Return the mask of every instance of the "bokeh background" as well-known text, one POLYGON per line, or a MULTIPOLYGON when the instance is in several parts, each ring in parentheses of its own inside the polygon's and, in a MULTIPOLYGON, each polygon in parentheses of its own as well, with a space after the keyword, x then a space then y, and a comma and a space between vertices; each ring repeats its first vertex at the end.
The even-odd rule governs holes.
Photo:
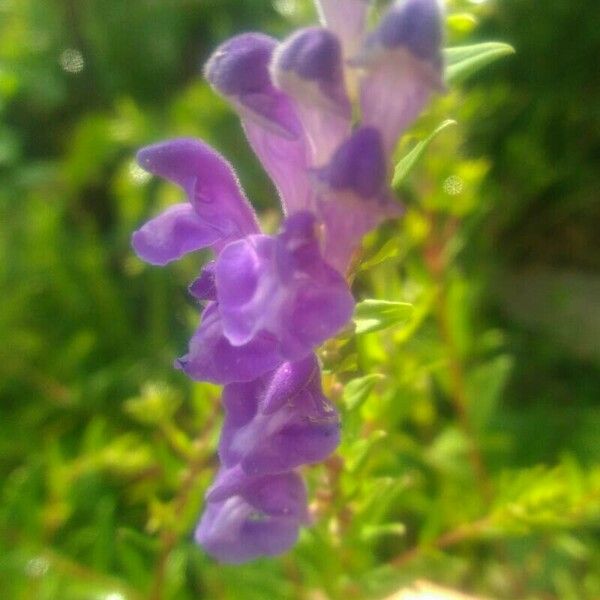
POLYGON ((274 228, 278 219, 276 195, 244 140, 235 116, 199 77, 202 63, 220 41, 240 31, 261 30, 280 37, 315 18, 307 0, 0 0, 0 597, 8 599, 356 599, 385 598, 420 578, 487 597, 580 600, 600 598, 600 74, 600 4, 594 0, 457 0, 449 2, 449 45, 495 40, 511 43, 518 52, 487 67, 436 100, 398 147, 399 158, 447 117, 458 121, 439 135, 398 190, 408 208, 405 218, 368 237, 354 286, 358 297, 411 302, 415 310, 392 318, 384 330, 338 339, 323 351, 328 390, 344 410, 344 441, 338 457, 307 472, 317 521, 288 556, 235 568, 216 565, 193 544, 191 534, 215 465, 214 452, 220 419, 217 388, 191 383, 170 367, 173 357, 183 353, 199 311, 186 294, 186 285, 200 265, 197 256, 163 270, 145 266, 130 252, 129 237, 136 225, 179 197, 177 190, 148 177, 132 161, 137 147, 178 135, 203 137, 229 158, 267 227, 274 228))

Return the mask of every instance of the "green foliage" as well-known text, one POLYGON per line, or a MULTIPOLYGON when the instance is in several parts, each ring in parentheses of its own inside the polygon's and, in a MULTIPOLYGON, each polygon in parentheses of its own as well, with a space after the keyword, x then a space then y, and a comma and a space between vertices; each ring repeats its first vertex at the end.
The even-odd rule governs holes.
POLYGON ((366 333, 370 333, 408 322, 413 312, 413 308, 411 304, 404 302, 399 302, 371 299, 361 301, 357 304, 354 315, 355 333, 359 335, 366 333))
POLYGON ((514 49, 508 44, 496 42, 487 42, 468 46, 451 47, 445 50, 445 58, 447 63, 446 76, 446 80, 448 84, 456 84, 460 83, 479 72, 482 68, 501 58, 514 53, 514 49))
MULTIPOLYGON (((286 556, 239 567, 216 566, 192 541, 192 532, 216 466, 215 451, 221 419, 218 388, 189 382, 170 367, 197 321, 197 306, 189 301, 184 287, 198 269, 197 257, 163 270, 145 267, 129 250, 129 234, 143 219, 179 198, 175 188, 150 179, 133 164, 134 150, 145 143, 178 135, 196 135, 215 145, 239 168, 240 178, 267 225, 274 224, 275 193, 246 146, 234 117, 198 78, 198 64, 219 41, 240 30, 261 29, 277 35, 314 19, 309 2, 91 0, 87 2, 0 1, 0 335, 0 478, 0 598, 45 600, 132 599, 379 599, 420 578, 496 598, 591 600, 600 596, 599 384, 594 340, 595 288, 583 275, 558 280, 547 272, 506 277, 498 266, 522 257, 533 233, 554 231, 552 223, 580 210, 581 236, 592 227, 594 124, 598 123, 597 77, 578 69, 599 40, 594 18, 580 19, 566 0, 534 10, 534 2, 510 0, 498 4, 449 1, 448 91, 402 139, 393 185, 406 208, 404 219, 386 225, 367 239, 352 282, 359 300, 354 327, 322 348, 325 390, 342 411, 344 427, 340 451, 325 464, 307 470, 315 525, 304 530, 297 548, 286 556), (511 46, 477 40, 508 39, 519 52, 492 66, 511 46), (500 317, 495 309, 507 297, 509 315, 500 317), (590 324, 573 328, 578 310, 590 324), (530 336, 529 326, 546 328, 542 337, 530 336), (460 79, 472 87, 460 90, 453 84, 460 79), (530 286, 516 294, 523 278, 530 286)), ((594 265, 598 255, 577 250, 578 265, 594 265)))
POLYGON ((414 168, 425 152, 428 147, 438 135, 448 127, 456 125, 456 121, 449 119, 441 123, 427 138, 420 142, 403 158, 399 161, 395 167, 392 185, 396 189, 404 180, 410 171, 414 168))

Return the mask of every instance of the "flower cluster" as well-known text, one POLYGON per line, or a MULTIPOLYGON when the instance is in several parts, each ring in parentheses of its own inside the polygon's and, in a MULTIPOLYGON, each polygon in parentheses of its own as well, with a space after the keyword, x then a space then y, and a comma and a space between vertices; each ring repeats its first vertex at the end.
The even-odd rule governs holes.
POLYGON ((196 540, 218 560, 235 563, 283 552, 295 542, 301 525, 309 522, 305 488, 296 468, 324 460, 340 442, 340 420, 336 409, 323 394, 316 348, 346 326, 355 305, 344 275, 363 236, 383 220, 400 215, 399 204, 393 200, 387 183, 391 154, 401 133, 418 115, 433 92, 442 87, 442 12, 437 0, 401 0, 391 5, 372 32, 367 30, 368 0, 321 0, 317 3, 323 26, 303 29, 281 42, 260 33, 241 34, 218 47, 208 62, 204 73, 212 88, 230 103, 239 114, 248 140, 278 189, 285 218, 278 235, 264 235, 229 163, 200 140, 178 139, 150 146, 138 152, 141 167, 183 188, 188 202, 174 205, 135 232, 132 245, 139 256, 151 264, 164 265, 192 251, 209 248, 214 255, 188 290, 205 305, 200 324, 190 342, 188 352, 175 363, 190 378, 225 385, 222 400, 226 414, 219 446, 220 470, 206 497, 206 508, 196 532, 196 540))

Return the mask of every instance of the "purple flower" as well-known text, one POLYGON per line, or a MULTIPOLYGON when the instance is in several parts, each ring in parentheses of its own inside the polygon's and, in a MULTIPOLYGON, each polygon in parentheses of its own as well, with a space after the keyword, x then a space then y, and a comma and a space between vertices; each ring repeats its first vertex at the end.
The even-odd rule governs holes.
POLYGON ((276 371, 248 383, 235 383, 225 386, 223 397, 226 415, 219 446, 219 454, 222 466, 214 484, 207 490, 205 510, 196 533, 196 540, 213 556, 223 562, 237 563, 261 556, 279 554, 295 543, 300 525, 308 522, 305 488, 299 476, 292 471, 297 467, 321 461, 333 451, 339 442, 340 426, 338 412, 322 392, 320 370, 315 354, 300 361, 284 363, 276 371))
POLYGON ((179 185, 186 192, 189 202, 176 205, 146 224, 133 235, 133 246, 140 257, 154 264, 165 264, 191 251, 211 247, 216 257, 189 288, 192 295, 201 300, 211 301, 204 311, 201 323, 190 343, 189 352, 175 364, 193 379, 223 384, 239 381, 249 381, 275 368, 284 361, 301 359, 344 326, 352 314, 354 302, 344 278, 322 258, 318 237, 315 217, 308 212, 298 212, 287 220, 278 236, 262 235, 251 209, 230 166, 220 155, 200 142, 185 138, 148 147, 139 153, 138 160, 146 169, 179 185))
POLYGON ((177 366, 193 379, 223 384, 250 381, 275 368, 284 361, 301 359, 344 326, 353 312, 354 302, 345 279, 322 258, 316 233, 314 217, 308 213, 298 213, 286 220, 281 233, 277 236, 251 235, 232 242, 223 249, 190 287, 193 296, 211 301, 205 309, 198 329, 191 340, 188 353, 177 361, 177 366))
POLYGON ((322 26, 303 29, 281 42, 260 33, 241 34, 222 44, 209 59, 204 72, 212 87, 237 110, 249 142, 278 189, 285 218, 277 235, 264 235, 231 167, 223 157, 200 141, 179 139, 146 147, 137 155, 141 167, 178 185, 187 194, 187 202, 172 206, 133 233, 133 247, 142 259, 161 266, 196 250, 211 249, 213 256, 189 287, 190 294, 205 305, 199 327, 191 339, 187 354, 175 362, 190 378, 225 385, 222 398, 226 414, 219 445, 221 470, 206 496, 206 508, 196 531, 196 540, 219 561, 236 563, 284 552, 296 542, 300 525, 308 523, 306 489, 295 468, 324 460, 340 442, 340 417, 334 405, 324 396, 315 348, 344 328, 355 306, 344 276, 364 235, 382 221, 402 213, 388 186, 391 158, 399 136, 420 113, 433 92, 442 88, 442 11, 437 0, 400 0, 393 4, 373 31, 367 32, 368 0, 317 0, 322 26))
POLYGON ((287 219, 279 236, 252 235, 228 245, 218 257, 215 268, 215 280, 224 333, 234 346, 246 344, 263 330, 277 338, 280 354, 287 360, 300 359, 343 327, 353 312, 354 302, 344 278, 323 260, 318 242, 315 216, 302 211, 287 219))
POLYGON ((342 272, 346 271, 357 245, 364 235, 376 227, 385 219, 400 216, 402 207, 393 199, 388 186, 387 160, 380 131, 372 127, 359 127, 353 133, 336 151, 327 165, 314 171, 314 176, 320 191, 320 214, 325 225, 324 254, 330 263, 342 272))
POLYGON ((231 166, 217 153, 207 145, 197 140, 183 138, 148 146, 138 153, 138 162, 146 171, 160 176, 180 186, 187 195, 188 203, 174 205, 157 217, 148 222, 133 234, 132 243, 137 254, 144 260, 152 264, 163 265, 177 259, 190 252, 204 248, 220 249, 228 242, 260 230, 255 215, 242 190, 231 166))
POLYGON ((297 540, 300 524, 307 523, 306 490, 300 477, 294 472, 258 477, 248 477, 238 468, 222 470, 208 495, 205 511, 196 530, 195 539, 213 556, 223 563, 239 564, 263 556, 275 556, 289 549, 297 540))
POLYGON ((386 152, 392 152, 401 134, 415 119, 423 109, 433 92, 443 90, 442 74, 443 68, 441 49, 443 36, 442 27, 442 7, 438 0, 402 0, 394 3, 385 15, 379 25, 368 37, 361 52, 353 59, 352 64, 364 70, 360 85, 360 101, 364 123, 377 128, 381 132, 386 152))
POLYGON ((262 34, 248 33, 234 37, 217 48, 205 67, 205 76, 215 91, 230 102, 241 118, 244 129, 251 146, 278 189, 284 211, 287 215, 300 210, 311 209, 314 205, 314 194, 307 180, 308 157, 302 126, 290 98, 272 84, 268 65, 277 46, 276 40, 262 34))
POLYGON ((366 35, 366 18, 370 2, 363 0, 322 0, 317 3, 323 23, 330 29, 308 28, 293 34, 275 50, 270 66, 273 82, 291 98, 304 129, 306 150, 312 173, 318 173, 316 191, 314 209, 324 227, 325 258, 340 272, 345 273, 355 250, 366 233, 382 221, 399 215, 400 211, 388 188, 390 158, 401 133, 420 113, 433 91, 441 88, 441 72, 442 12, 437 0, 405 0, 394 4, 371 34, 366 35), (358 129, 350 133, 351 117, 348 100, 355 92, 358 88, 361 119, 358 129))
POLYGON ((231 384, 225 388, 223 395, 226 416, 219 448, 219 454, 223 465, 228 468, 239 464, 246 475, 260 475, 286 472, 302 465, 320 462, 332 453, 339 443, 340 425, 338 411, 322 393, 320 372, 315 355, 311 356, 296 363, 285 363, 272 375, 249 383, 231 384))
POLYGON ((327 29, 315 27, 299 31, 279 45, 275 53, 270 67, 273 80, 276 86, 287 93, 292 100, 303 127, 310 164, 315 165, 322 165, 329 160, 335 150, 350 133, 352 109, 345 87, 341 45, 337 37, 327 29))
POLYGON ((200 325, 190 341, 188 353, 175 361, 175 365, 194 380, 223 384, 240 381, 249 381, 277 367, 284 360, 278 351, 276 338, 262 331, 246 344, 235 346, 224 336, 222 319, 217 302, 212 302, 204 309, 200 325))

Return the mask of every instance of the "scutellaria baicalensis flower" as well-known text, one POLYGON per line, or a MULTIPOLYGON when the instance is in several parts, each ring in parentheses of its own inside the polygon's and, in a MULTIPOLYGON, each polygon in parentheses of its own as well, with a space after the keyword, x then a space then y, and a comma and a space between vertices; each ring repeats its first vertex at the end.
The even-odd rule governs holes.
POLYGON ((326 459, 340 442, 340 417, 334 405, 324 396, 316 348, 345 328, 355 306, 345 278, 362 237, 384 220, 402 214, 389 188, 390 162, 398 139, 424 108, 432 93, 442 89, 442 10, 438 0, 400 0, 391 4, 377 25, 367 30, 368 0, 317 0, 321 25, 300 30, 281 42, 261 33, 240 34, 221 45, 208 60, 204 72, 209 83, 238 113, 248 140, 279 192, 284 219, 276 235, 264 234, 231 166, 219 153, 197 140, 177 139, 141 149, 137 158, 142 168, 181 187, 188 201, 172 206, 133 233, 133 247, 142 260, 161 266, 197 250, 210 249, 212 257, 189 287, 190 294, 204 305, 200 324, 176 366, 193 379, 225 385, 222 398, 226 415, 219 445, 221 469, 206 495, 206 508, 196 531, 196 540, 219 561, 237 563, 282 553, 294 544, 301 526, 309 523, 306 490, 296 469, 326 459))
POLYGON ((231 467, 239 464, 247 475, 261 475, 288 472, 302 465, 320 462, 329 456, 339 444, 340 425, 338 412, 333 405, 323 394, 321 386, 321 374, 316 356, 312 354, 303 360, 293 363, 285 363, 274 373, 249 383, 237 383, 226 386, 223 395, 223 399, 226 415, 219 447, 219 456, 224 467, 231 467))
POLYGON ((195 533, 195 540, 219 561, 233 564, 242 563, 260 556, 273 556, 284 552, 297 541, 300 526, 308 522, 306 491, 301 477, 294 472, 252 477, 247 476, 241 468, 227 470, 221 470, 214 485, 207 493, 206 507, 195 533))

